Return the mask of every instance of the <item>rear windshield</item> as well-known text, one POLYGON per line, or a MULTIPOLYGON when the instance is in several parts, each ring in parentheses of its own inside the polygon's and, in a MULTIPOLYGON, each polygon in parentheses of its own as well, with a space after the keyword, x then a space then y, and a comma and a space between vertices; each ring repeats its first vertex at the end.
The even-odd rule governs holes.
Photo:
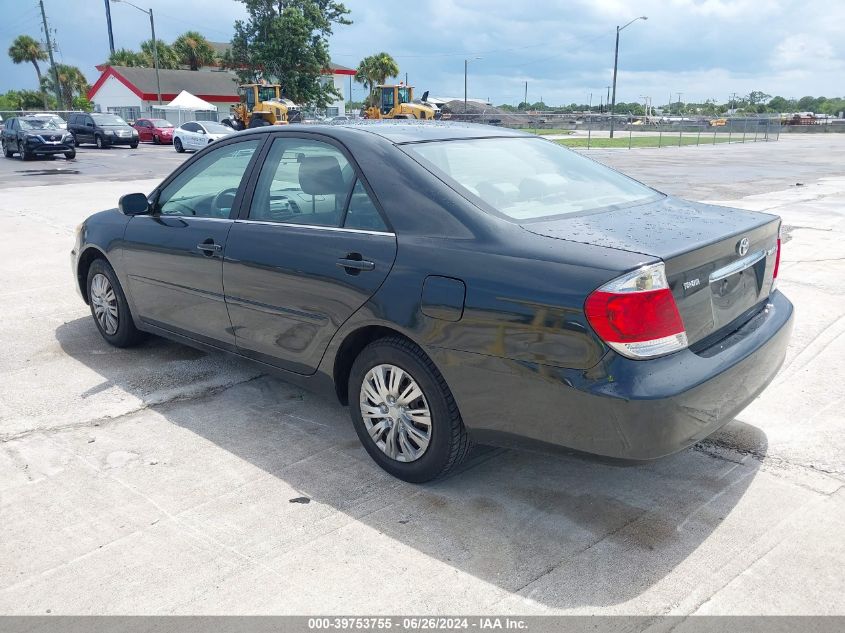
POLYGON ((91 115, 95 122, 101 125, 108 126, 127 125, 126 121, 122 118, 116 115, 110 114, 103 114, 95 113, 91 115))
POLYGON ((409 144, 402 147, 451 182, 507 217, 517 220, 532 220, 610 207, 636 204, 661 197, 660 193, 557 144, 540 138, 515 137, 441 141, 409 144))
POLYGON ((161 128, 169 128, 174 127, 172 123, 166 120, 162 119, 152 119, 150 121, 154 127, 161 128))

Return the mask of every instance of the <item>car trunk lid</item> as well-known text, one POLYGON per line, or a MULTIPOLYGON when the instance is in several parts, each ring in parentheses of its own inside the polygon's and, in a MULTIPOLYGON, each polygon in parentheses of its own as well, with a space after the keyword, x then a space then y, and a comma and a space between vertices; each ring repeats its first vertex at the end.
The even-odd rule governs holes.
POLYGON ((522 228, 533 233, 556 239, 592 244, 642 254, 644 264, 659 259, 664 262, 668 281, 684 323, 690 345, 731 330, 738 322, 754 313, 772 291, 780 219, 774 215, 689 202, 667 197, 659 201, 638 206, 523 224, 522 228))

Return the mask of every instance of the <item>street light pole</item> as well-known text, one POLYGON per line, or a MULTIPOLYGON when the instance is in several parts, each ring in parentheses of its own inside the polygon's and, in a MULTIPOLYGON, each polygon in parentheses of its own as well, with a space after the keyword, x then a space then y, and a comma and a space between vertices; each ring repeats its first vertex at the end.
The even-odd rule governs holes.
POLYGON ((146 10, 126 0, 111 0, 111 2, 117 3, 121 2, 127 4, 148 15, 150 19, 153 53, 153 60, 154 64, 157 88, 157 94, 158 104, 161 105, 162 101, 159 72, 159 63, 156 36, 155 37, 154 17, 152 9, 146 10))
POLYGON ((467 85, 468 65, 468 61, 469 60, 465 59, 464 86, 464 115, 467 111, 467 85))
MULTIPOLYGON (((467 111, 467 85, 468 63, 469 59, 465 58, 464 79, 464 115, 467 111)), ((482 59, 482 57, 474 57, 473 60, 478 60, 482 59)))
POLYGON ((616 33, 614 63, 612 86, 612 98, 610 112, 610 138, 614 138, 614 120, 616 97, 616 91, 618 64, 619 40, 619 33, 637 20, 648 20, 647 16, 641 16, 632 20, 623 26, 622 27, 616 26, 616 33))

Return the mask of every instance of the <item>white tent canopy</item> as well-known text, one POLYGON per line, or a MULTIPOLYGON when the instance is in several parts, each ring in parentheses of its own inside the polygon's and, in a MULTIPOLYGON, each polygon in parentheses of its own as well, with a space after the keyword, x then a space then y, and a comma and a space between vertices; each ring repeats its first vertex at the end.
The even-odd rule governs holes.
POLYGON ((158 106, 164 109, 174 109, 200 111, 217 111, 217 107, 188 92, 183 90, 170 103, 165 106, 158 106))

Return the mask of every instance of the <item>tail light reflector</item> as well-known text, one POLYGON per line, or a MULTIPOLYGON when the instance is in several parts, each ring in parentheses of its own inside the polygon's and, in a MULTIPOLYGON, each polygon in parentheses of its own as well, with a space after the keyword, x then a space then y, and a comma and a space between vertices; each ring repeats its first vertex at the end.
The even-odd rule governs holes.
POLYGON ((664 265, 660 263, 644 267, 622 276, 601 287, 589 295, 585 303, 585 311, 588 321, 601 339, 612 348, 626 357, 640 359, 663 355, 686 348, 688 343, 684 325, 666 278, 664 265))

